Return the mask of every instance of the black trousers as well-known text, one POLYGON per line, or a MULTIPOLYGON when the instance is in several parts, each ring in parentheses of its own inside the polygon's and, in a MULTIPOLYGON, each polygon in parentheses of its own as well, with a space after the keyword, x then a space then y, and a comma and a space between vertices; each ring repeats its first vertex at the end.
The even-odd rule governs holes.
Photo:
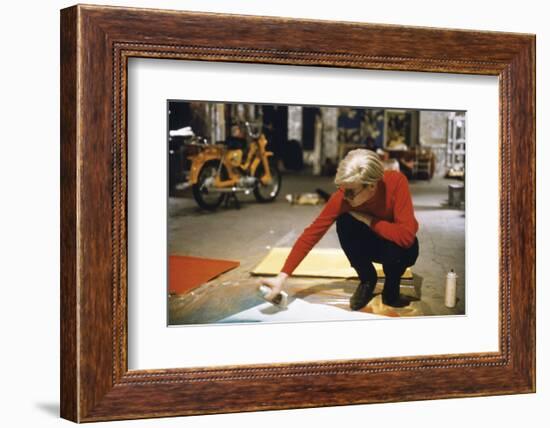
POLYGON ((399 297, 400 279, 407 267, 414 265, 418 257, 419 251, 418 239, 416 237, 414 244, 408 249, 403 248, 394 243, 375 234, 368 225, 356 219, 350 213, 344 213, 337 218, 336 222, 337 232, 341 246, 352 266, 357 272, 361 282, 369 282, 373 288, 378 278, 372 262, 382 263, 385 279, 382 295, 386 301, 396 301, 399 297))

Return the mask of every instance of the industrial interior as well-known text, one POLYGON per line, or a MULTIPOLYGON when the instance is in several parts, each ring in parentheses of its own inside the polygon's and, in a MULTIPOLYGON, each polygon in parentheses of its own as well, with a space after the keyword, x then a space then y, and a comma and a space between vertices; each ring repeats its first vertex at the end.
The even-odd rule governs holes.
POLYGON ((195 102, 172 100, 168 102, 168 245, 169 269, 167 291, 168 325, 351 320, 393 317, 465 315, 465 193, 466 127, 464 112, 344 107, 328 107, 195 102), (419 257, 402 278, 400 291, 409 304, 401 309, 384 305, 379 294, 385 278, 379 276, 374 298, 360 311, 351 311, 348 301, 360 281, 343 255, 334 224, 284 285, 289 301, 280 306, 265 302, 258 290, 259 278, 276 275, 288 251, 302 232, 320 213, 328 196, 336 191, 334 179, 339 161, 352 149, 365 148, 377 152, 387 169, 399 171, 407 177, 418 224, 419 257), (254 174, 246 158, 259 146, 258 141, 266 141, 270 164, 276 169, 267 192, 253 188, 254 178, 262 175, 261 161, 254 174), (199 192, 200 183, 231 178, 233 171, 239 175, 238 184, 226 187, 220 192, 199 192), (456 273, 454 294, 449 302, 448 274, 456 273))

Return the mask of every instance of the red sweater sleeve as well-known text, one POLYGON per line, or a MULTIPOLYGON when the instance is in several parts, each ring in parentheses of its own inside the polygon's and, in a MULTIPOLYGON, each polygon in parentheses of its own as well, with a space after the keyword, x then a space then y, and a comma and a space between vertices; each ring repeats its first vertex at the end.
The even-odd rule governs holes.
POLYGON ((290 276, 295 269, 301 262, 309 252, 319 241, 324 235, 340 214, 345 211, 345 202, 343 197, 343 193, 340 189, 333 193, 324 207, 316 219, 307 227, 304 230, 293 246, 289 254, 281 271, 286 273, 290 276))
POLYGON ((406 177, 402 174, 399 174, 400 177, 396 185, 394 196, 393 213, 393 222, 388 221, 381 219, 374 219, 371 224, 372 230, 380 236, 391 241, 404 248, 409 248, 414 242, 415 237, 418 230, 418 223, 414 215, 413 205, 406 177))

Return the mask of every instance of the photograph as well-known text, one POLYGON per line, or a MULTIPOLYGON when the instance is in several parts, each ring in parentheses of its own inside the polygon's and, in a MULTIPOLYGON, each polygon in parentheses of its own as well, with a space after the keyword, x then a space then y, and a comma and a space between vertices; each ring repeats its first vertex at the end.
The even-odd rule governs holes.
MULTIPOLYGON (((8 191, 18 195, 8 227, 15 235, 10 254, 21 253, 27 266, 11 263, 13 292, 30 271, 44 311, 11 334, 16 345, 30 331, 37 333, 22 354, 44 354, 40 339, 60 345, 48 358, 38 358, 33 384, 11 383, 28 396, 7 419, 49 414, 50 424, 96 422, 158 418, 160 424, 181 423, 169 417, 190 416, 189 421, 221 420, 235 426, 279 425, 302 415, 318 426, 332 426, 346 420, 430 426, 433 420, 464 428, 488 414, 500 425, 518 425, 525 414, 538 415, 547 399, 537 388, 549 379, 540 376, 539 320, 536 260, 539 256, 537 182, 545 179, 537 175, 536 136, 545 133, 536 127, 541 71, 540 42, 547 31, 540 13, 504 7, 495 22, 493 9, 477 3, 449 11, 399 1, 395 7, 366 9, 345 4, 304 6, 294 1, 279 9, 245 3, 240 6, 204 7, 204 3, 168 4, 58 5, 55 15, 41 6, 18 21, 34 23, 45 37, 18 37, 46 59, 37 77, 21 85, 23 73, 6 80, 13 91, 14 133, 5 140, 19 142, 29 115, 20 115, 29 99, 54 100, 54 106, 33 117, 32 129, 59 132, 59 150, 50 150, 52 138, 30 139, 37 169, 19 161, 27 146, 7 144, 9 161, 24 177, 5 180, 8 191), (54 168, 50 187, 28 196, 37 178, 48 179, 42 168, 54 168), (36 221, 36 207, 52 212, 54 223, 36 221), (16 227, 24 212, 35 214, 23 227, 16 227), (57 291, 48 287, 48 269, 57 291), (59 252, 51 249, 58 232, 59 252)), ((21 320, 21 305, 11 303, 7 319, 21 320)), ((33 68, 24 60, 18 70, 33 68)))
POLYGON ((294 105, 171 99, 167 101, 167 284, 168 326, 338 321, 412 317, 466 315, 465 227, 466 203, 466 112, 368 106, 294 105))

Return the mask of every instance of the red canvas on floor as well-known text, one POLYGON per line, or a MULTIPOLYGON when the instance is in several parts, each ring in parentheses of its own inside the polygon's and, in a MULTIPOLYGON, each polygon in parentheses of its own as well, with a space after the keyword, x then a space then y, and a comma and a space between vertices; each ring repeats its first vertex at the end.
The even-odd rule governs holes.
POLYGON ((239 261, 211 259, 188 256, 169 255, 169 293, 176 294, 184 294, 227 271, 231 270, 240 265, 239 261))

